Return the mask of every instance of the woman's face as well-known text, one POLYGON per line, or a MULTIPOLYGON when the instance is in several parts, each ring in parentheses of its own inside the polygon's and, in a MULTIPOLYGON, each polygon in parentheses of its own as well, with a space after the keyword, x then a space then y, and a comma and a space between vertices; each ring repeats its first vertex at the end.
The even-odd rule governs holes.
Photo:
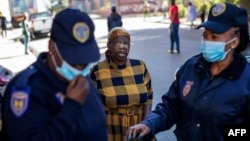
POLYGON ((235 35, 235 31, 238 29, 234 28, 231 28, 230 30, 226 31, 226 32, 221 34, 217 34, 208 29, 205 29, 204 34, 203 32, 203 36, 204 40, 211 41, 224 42, 229 44, 226 45, 225 47, 225 51, 226 51, 230 48, 236 48, 238 44, 239 40, 239 38, 235 35), (228 42, 231 41, 232 39, 233 41, 229 43, 228 42))
POLYGON ((112 41, 109 43, 109 48, 111 52, 111 56, 114 62, 120 65, 124 64, 126 61, 127 57, 129 53, 130 47, 130 41, 128 37, 118 37, 116 38, 112 41))

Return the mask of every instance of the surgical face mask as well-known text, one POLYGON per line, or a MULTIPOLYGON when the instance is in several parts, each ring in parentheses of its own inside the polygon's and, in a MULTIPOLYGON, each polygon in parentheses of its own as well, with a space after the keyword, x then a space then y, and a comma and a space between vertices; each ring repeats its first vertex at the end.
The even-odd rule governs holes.
POLYGON ((56 68, 56 70, 59 74, 65 78, 70 81, 74 79, 73 78, 77 76, 77 75, 81 75, 85 77, 89 74, 90 70, 90 65, 88 65, 82 70, 75 69, 75 68, 70 65, 65 61, 64 60, 61 66, 56 68))
POLYGON ((52 56, 52 61, 54 65, 56 68, 56 70, 61 76, 70 81, 74 79, 73 78, 77 76, 77 75, 81 75, 85 77, 89 74, 90 70, 90 66, 92 65, 88 64, 83 70, 79 70, 75 68, 70 65, 65 61, 63 59, 62 63, 63 64, 59 67, 56 62, 54 56, 52 56))
POLYGON ((225 51, 225 46, 235 40, 237 38, 233 38, 233 39, 227 42, 228 43, 223 42, 211 41, 207 41, 203 39, 201 42, 201 52, 206 61, 211 62, 218 62, 224 60, 227 55, 231 50, 232 48, 228 49, 230 50, 225 51))

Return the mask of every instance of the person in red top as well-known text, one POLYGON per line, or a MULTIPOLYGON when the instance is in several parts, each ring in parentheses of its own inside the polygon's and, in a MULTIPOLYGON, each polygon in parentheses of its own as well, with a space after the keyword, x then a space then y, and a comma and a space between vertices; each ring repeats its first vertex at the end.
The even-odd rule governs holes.
POLYGON ((175 5, 175 0, 171 0, 171 5, 169 9, 169 18, 171 23, 170 24, 170 36, 171 46, 170 50, 167 51, 170 53, 180 53, 180 48, 179 37, 179 33, 178 35, 180 21, 179 20, 178 8, 176 4, 175 5), (174 41, 176 44, 176 48, 174 51, 174 41))

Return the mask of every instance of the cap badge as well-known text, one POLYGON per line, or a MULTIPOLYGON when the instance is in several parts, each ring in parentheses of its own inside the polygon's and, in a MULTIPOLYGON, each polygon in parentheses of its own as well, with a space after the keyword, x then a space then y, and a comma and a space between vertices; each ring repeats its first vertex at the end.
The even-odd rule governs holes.
POLYGON ((82 43, 86 42, 89 37, 90 31, 90 30, 87 24, 83 22, 79 22, 75 24, 73 28, 73 35, 75 39, 81 43, 82 43))
POLYGON ((218 16, 222 14, 222 12, 223 14, 226 9, 226 7, 225 3, 219 3, 221 4, 217 4, 213 7, 212 11, 212 15, 214 16, 218 16))

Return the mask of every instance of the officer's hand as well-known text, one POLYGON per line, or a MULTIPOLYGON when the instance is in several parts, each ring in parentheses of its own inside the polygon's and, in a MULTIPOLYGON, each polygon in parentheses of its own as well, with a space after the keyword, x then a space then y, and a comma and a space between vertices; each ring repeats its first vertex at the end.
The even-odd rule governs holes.
POLYGON ((128 141, 132 141, 136 139, 140 139, 151 132, 150 128, 144 124, 139 124, 132 126, 128 129, 127 134, 127 139, 128 141))
POLYGON ((89 84, 88 80, 81 75, 79 75, 75 77, 69 84, 66 91, 66 97, 67 97, 74 100, 79 103, 82 104, 84 104, 85 100, 86 100, 89 93, 89 84))

